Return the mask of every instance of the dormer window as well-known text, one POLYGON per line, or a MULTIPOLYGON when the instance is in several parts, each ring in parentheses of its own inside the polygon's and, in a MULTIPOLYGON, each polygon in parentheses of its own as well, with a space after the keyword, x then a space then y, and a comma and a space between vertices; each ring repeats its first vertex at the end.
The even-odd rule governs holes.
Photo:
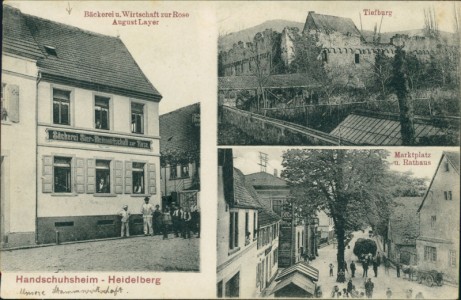
POLYGON ((49 55, 57 57, 57 53, 55 48, 50 46, 44 46, 46 53, 49 55))

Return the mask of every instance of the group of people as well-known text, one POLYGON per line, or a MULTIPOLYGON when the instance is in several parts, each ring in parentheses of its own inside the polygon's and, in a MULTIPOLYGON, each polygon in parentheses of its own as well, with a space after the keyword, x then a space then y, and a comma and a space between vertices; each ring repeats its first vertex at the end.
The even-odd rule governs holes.
MULTIPOLYGON (((185 210, 180 206, 173 204, 171 210, 167 205, 162 212, 159 205, 155 205, 155 207, 149 203, 150 199, 149 197, 145 197, 140 211, 143 218, 143 231, 145 236, 151 235, 151 236, 163 234, 163 239, 168 239, 169 232, 173 232, 175 237, 191 238, 191 232, 193 232, 200 238, 200 214, 197 208, 192 209, 191 211, 185 210)), ((119 214, 121 218, 121 237, 130 237, 129 222, 130 216, 131 214, 128 209, 128 205, 124 205, 119 214)))
POLYGON ((349 280, 345 288, 344 287, 341 292, 340 288, 336 284, 333 289, 331 294, 331 298, 365 298, 365 295, 368 299, 372 298, 374 288, 374 284, 371 280, 371 278, 369 278, 369 279, 365 281, 364 287, 365 289, 365 293, 363 290, 359 292, 353 284, 352 279, 349 279, 349 280))

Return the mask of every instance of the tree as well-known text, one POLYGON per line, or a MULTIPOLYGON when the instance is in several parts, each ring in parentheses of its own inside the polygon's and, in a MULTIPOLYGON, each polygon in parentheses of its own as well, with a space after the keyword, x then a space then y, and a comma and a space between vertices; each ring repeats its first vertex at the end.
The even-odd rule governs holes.
POLYGON ((359 238, 355 243, 353 250, 353 253, 359 258, 363 255, 365 255, 370 253, 374 256, 376 254, 377 248, 376 242, 370 239, 367 239, 359 238))
POLYGON ((402 145, 409 146, 415 144, 415 137, 413 104, 412 101, 409 86, 408 73, 408 69, 405 50, 403 50, 404 44, 401 46, 396 46, 396 50, 393 65, 393 73, 392 84, 397 96, 399 104, 400 118, 401 131, 402 145))
POLYGON ((333 219, 336 237, 338 241, 337 260, 338 266, 344 266, 345 236, 346 230, 355 230, 365 224, 371 224, 372 219, 380 219, 382 215, 389 210, 389 205, 391 198, 389 191, 388 168, 388 163, 385 159, 390 153, 383 150, 316 150, 294 149, 286 151, 283 155, 283 164, 284 170, 281 174, 295 191, 292 195, 297 207, 307 211, 318 210, 323 210, 333 219))

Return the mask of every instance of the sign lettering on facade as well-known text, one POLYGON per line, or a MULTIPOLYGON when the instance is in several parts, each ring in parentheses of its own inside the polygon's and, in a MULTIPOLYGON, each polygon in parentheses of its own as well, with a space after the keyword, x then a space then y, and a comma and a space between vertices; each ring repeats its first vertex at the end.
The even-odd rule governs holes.
POLYGON ((127 138, 117 137, 111 137, 99 135, 73 132, 53 130, 47 129, 48 134, 47 135, 49 140, 53 140, 73 142, 93 144, 98 144, 116 146, 128 147, 132 148, 151 149, 151 142, 146 140, 131 139, 127 138))

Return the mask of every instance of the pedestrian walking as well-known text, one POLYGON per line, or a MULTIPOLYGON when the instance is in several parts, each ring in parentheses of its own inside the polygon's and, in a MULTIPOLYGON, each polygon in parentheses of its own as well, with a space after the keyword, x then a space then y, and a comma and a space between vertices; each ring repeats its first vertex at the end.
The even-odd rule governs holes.
POLYGON ((392 292, 390 288, 388 287, 386 291, 386 295, 387 299, 391 299, 392 297, 392 292))
POLYGON ((125 237, 124 236, 128 237, 130 236, 129 229, 129 223, 130 213, 128 210, 128 205, 124 205, 119 213, 119 214, 121 217, 121 237, 125 237))
POLYGON ((162 215, 162 226, 163 240, 168 239, 168 233, 172 224, 172 218, 168 207, 166 207, 162 215))
POLYGON ((352 293, 353 287, 352 279, 349 279, 348 283, 347 284, 347 291, 350 295, 352 293))
POLYGON ((361 277, 366 277, 368 276, 367 271, 368 273, 368 263, 366 259, 365 262, 364 260, 362 264, 363 270, 363 276, 361 277))
POLYGON ((160 207, 159 205, 155 205, 155 209, 153 213, 153 231, 154 235, 161 234, 162 212, 160 211, 160 207))
POLYGON ((191 232, 190 234, 191 227, 190 229, 191 220, 191 216, 190 212, 186 211, 182 213, 182 237, 185 238, 191 238, 191 232))
POLYGON ((377 277, 378 273, 378 265, 377 261, 373 261, 373 265, 374 277, 377 277))
POLYGON ((154 209, 154 207, 149 203, 150 199, 149 197, 145 197, 144 199, 145 203, 142 205, 141 209, 141 213, 143 217, 144 234, 145 236, 149 235, 149 234, 153 236, 154 235, 152 225, 152 217, 154 209))
POLYGON ((400 276, 400 270, 401 266, 400 263, 398 263, 396 264, 396 268, 397 278, 401 277, 400 276))
POLYGON ((330 277, 334 276, 333 272, 334 266, 331 262, 329 265, 329 275, 330 277))
POLYGON ((381 262, 381 256, 379 251, 376 258, 377 265, 380 266, 381 262))
POLYGON ((372 298, 374 286, 374 284, 371 280, 371 278, 368 278, 368 280, 365 284, 365 292, 368 299, 372 298))
POLYGON ((353 279, 355 276, 356 266, 353 260, 350 265, 350 267, 353 279))

